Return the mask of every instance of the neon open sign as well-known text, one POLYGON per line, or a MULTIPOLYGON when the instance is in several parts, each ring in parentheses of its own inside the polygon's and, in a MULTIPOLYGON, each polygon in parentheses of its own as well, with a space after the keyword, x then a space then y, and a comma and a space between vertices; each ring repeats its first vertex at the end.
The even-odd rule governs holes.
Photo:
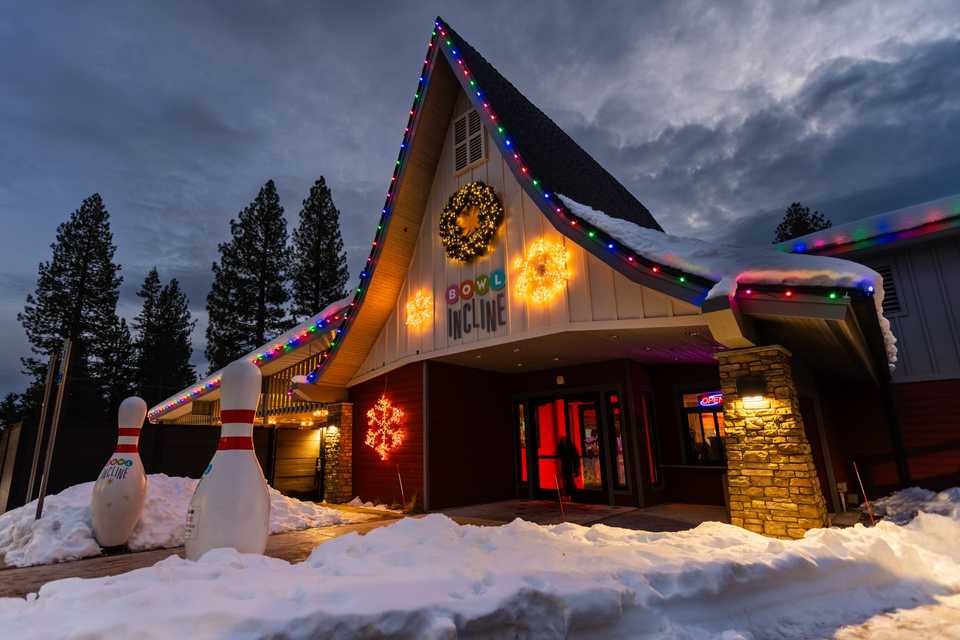
POLYGON ((700 407, 710 408, 722 405, 723 401, 723 396, 722 392, 716 391, 711 392, 706 392, 698 394, 698 403, 700 407))

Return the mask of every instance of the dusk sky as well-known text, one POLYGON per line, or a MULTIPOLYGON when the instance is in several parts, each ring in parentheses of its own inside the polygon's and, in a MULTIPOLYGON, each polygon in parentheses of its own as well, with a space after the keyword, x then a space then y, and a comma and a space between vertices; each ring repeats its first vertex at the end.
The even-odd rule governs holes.
POLYGON ((29 347, 16 315, 35 284, 38 263, 49 258, 56 227, 91 193, 100 192, 110 212, 124 281, 119 311, 129 319, 137 313, 136 291, 151 265, 184 284, 197 319, 193 358, 202 374, 206 300, 217 243, 228 238, 228 224, 268 179, 275 179, 291 228, 312 180, 325 175, 340 211, 353 280, 369 246, 397 152, 434 17, 439 14, 644 203, 668 232, 742 244, 769 243, 784 207, 796 199, 819 210, 836 223, 960 192, 960 3, 946 2, 476 2, 472 3, 164 2, 5 3, 0 26, 0 283, 0 393, 25 387, 19 361, 29 347))

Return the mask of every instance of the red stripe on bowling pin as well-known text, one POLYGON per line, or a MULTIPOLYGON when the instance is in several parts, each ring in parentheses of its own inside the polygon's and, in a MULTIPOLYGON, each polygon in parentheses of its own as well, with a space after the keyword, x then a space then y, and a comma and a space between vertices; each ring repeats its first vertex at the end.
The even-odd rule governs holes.
POLYGON ((254 450, 253 440, 251 436, 245 436, 233 437, 228 436, 219 438, 218 450, 254 450))
POLYGON ((223 409, 221 412, 221 421, 224 425, 229 424, 253 424, 255 415, 255 410, 229 409, 223 409))
MULTIPOLYGON (((252 425, 255 417, 255 410, 235 409, 221 409, 221 421, 224 426, 231 425, 252 425)), ((254 450, 252 435, 234 436, 221 436, 218 446, 218 450, 254 450)))
POLYGON ((125 407, 122 403, 118 418, 118 438, 115 453, 138 453, 138 442, 141 431, 142 415, 132 415, 128 415, 127 411, 133 410, 135 414, 138 413, 136 405, 143 402, 139 399, 133 400, 129 398, 123 401, 130 406, 125 407))

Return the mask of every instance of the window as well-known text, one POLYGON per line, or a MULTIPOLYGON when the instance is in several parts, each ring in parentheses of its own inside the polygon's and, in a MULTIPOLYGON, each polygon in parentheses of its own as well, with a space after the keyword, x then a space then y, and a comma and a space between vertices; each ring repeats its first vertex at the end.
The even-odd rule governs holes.
POLYGON ((459 173, 485 160, 484 139, 484 133, 480 116, 477 111, 472 109, 454 121, 454 172, 459 173))
POLYGON ((702 465, 725 465, 725 434, 723 414, 722 394, 718 390, 699 393, 688 393, 682 395, 682 408, 685 425, 687 463, 702 465))
POLYGON ((893 268, 889 265, 880 265, 873 268, 882 276, 884 296, 882 304, 882 309, 885 315, 900 313, 902 310, 894 277, 893 268))

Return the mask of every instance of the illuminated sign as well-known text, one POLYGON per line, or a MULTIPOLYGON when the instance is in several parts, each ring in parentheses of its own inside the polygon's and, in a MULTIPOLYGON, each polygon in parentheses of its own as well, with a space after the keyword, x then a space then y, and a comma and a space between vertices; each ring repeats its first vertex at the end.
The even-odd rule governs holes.
POLYGON ((723 402, 723 394, 719 391, 712 391, 698 394, 697 399, 699 407, 710 408, 721 406, 723 402))
POLYGON ((498 328, 506 325, 506 297, 505 292, 506 278, 503 270, 497 269, 488 275, 484 274, 478 275, 475 280, 467 279, 458 284, 452 284, 446 289, 445 298, 448 305, 448 338, 459 339, 476 329, 492 333, 496 332, 498 328))

